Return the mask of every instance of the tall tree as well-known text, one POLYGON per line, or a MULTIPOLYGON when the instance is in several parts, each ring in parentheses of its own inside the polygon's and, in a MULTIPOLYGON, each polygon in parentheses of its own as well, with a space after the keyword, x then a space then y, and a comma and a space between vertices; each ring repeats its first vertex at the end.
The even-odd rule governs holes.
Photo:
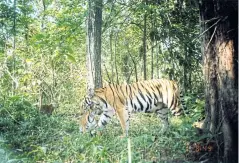
MULTIPOLYGON (((144 18, 143 22, 144 20, 143 31, 143 72, 144 80, 148 79, 147 78, 147 67, 146 62, 147 64, 146 58, 147 60, 146 55, 146 45, 147 47, 146 41, 147 37, 146 39, 147 30, 146 32, 147 27, 146 29, 147 23, 147 19, 146 10, 144 14, 144 18)), ((147 5, 147 0, 145 1, 145 5, 147 5)))
POLYGON ((101 65, 101 36, 102 30, 101 32, 102 26, 102 0, 88 0, 88 7, 87 28, 87 59, 88 79, 88 88, 97 88, 102 87, 101 65))
MULTIPOLYGON (((16 53, 15 55, 16 51, 15 52, 16 48, 16 18, 17 20, 16 15, 16 4, 17 6, 16 2, 17 4, 16 0, 14 0, 14 4, 13 8, 14 8, 13 25, 13 55, 12 53, 13 59, 13 65, 12 76, 14 80, 16 77, 16 53)), ((12 84, 12 94, 15 94, 16 84, 13 79, 12 84)))
POLYGON ((238 11, 238 1, 220 0, 211 1, 207 0, 202 0, 200 3, 200 13, 203 30, 205 34, 203 40, 204 66, 205 94, 206 103, 205 107, 206 113, 206 117, 204 127, 214 133, 219 135, 220 131, 224 135, 218 139, 223 146, 221 148, 223 152, 223 163, 229 163, 238 162, 238 116, 237 110, 238 108, 238 57, 238 28, 237 30, 238 19, 237 15, 238 11))

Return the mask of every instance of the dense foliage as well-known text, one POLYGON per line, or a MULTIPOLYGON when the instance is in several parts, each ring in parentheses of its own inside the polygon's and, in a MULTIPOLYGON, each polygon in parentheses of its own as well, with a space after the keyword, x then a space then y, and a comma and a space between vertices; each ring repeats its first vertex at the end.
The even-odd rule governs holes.
MULTIPOLYGON (((2 0, 0 4, 0 110, 0 129, 3 140, 2 145, 17 154, 22 160, 31 161, 62 162, 79 160, 83 162, 125 162, 127 158, 126 139, 115 138, 119 133, 119 125, 113 124, 107 128, 106 134, 101 137, 92 138, 86 135, 80 135, 78 128, 79 113, 81 112, 80 103, 86 91, 86 27, 87 5, 86 1, 66 0, 51 0, 34 1, 28 0, 12 1, 2 0), (39 104, 57 103, 59 107, 54 112, 52 117, 39 113, 39 104)), ((197 5, 192 1, 177 1, 170 0, 166 1, 105 1, 103 5, 102 52, 102 75, 104 83, 129 83, 143 79, 143 59, 142 55, 144 32, 143 28, 146 24, 146 61, 147 79, 163 77, 173 79, 179 82, 184 92, 190 114, 190 119, 180 121, 179 125, 175 124, 167 135, 156 135, 160 127, 156 117, 139 116, 132 124, 132 144, 133 158, 136 163, 141 160, 146 161, 174 159, 184 159, 186 141, 192 139, 192 133, 191 122, 201 118, 203 105, 202 94, 203 90, 201 66, 201 57, 199 42, 199 16, 197 5), (185 123, 180 126, 181 121, 185 123)))
MULTIPOLYGON (((2 141, 0 142, 2 148, 11 149, 11 152, 1 149, 1 159, 6 162, 11 161, 16 162, 20 161, 27 162, 67 162, 71 161, 76 162, 126 162, 128 158, 127 151, 127 139, 119 136, 122 132, 119 122, 114 119, 106 128, 103 135, 92 137, 88 134, 81 134, 79 131, 78 119, 76 115, 63 112, 49 116, 41 114, 23 97, 16 96, 5 100, 1 109, 1 117, 0 125, 2 141), (10 153, 4 156, 5 152, 10 153)), ((191 125, 193 121, 191 118, 172 118, 170 129, 166 134, 162 135, 159 134, 161 128, 160 121, 156 115, 151 115, 137 114, 132 117, 130 136, 132 156, 134 162, 170 161, 177 160, 185 161, 188 150, 188 142, 199 139, 191 125)), ((200 107, 199 103, 196 107, 200 107)))

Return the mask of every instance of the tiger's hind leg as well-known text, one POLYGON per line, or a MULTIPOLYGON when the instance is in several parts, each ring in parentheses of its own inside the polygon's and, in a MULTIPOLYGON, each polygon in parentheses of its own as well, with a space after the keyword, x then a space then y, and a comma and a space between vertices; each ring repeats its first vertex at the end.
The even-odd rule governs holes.
POLYGON ((157 116, 159 117, 162 122, 162 127, 160 133, 164 134, 168 129, 169 125, 168 118, 168 108, 166 107, 165 107, 158 109, 156 112, 157 116))

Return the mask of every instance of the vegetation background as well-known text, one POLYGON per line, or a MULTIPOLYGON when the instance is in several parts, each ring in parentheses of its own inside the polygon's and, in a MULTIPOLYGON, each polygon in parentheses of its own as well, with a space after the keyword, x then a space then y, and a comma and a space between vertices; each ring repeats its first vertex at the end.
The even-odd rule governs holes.
MULTIPOLYGON (((127 162, 127 140, 118 138, 121 131, 117 120, 113 120, 106 129, 102 136, 91 137, 87 134, 83 135, 79 133, 79 120, 82 113, 81 102, 87 92, 87 87, 89 72, 88 54, 89 50, 89 23, 87 19, 92 11, 102 11, 102 15, 97 14, 93 16, 102 16, 102 20, 91 18, 101 25, 100 40, 100 50, 96 51, 100 59, 102 84, 115 83, 130 83, 141 80, 157 78, 166 78, 178 81, 184 94, 189 113, 188 117, 171 118, 171 124, 170 131, 164 135, 159 135, 160 127, 160 122, 155 115, 138 114, 133 116, 130 131, 133 162, 196 162, 203 153, 190 155, 188 142, 199 141, 205 137, 212 138, 212 134, 200 137, 192 126, 193 122, 201 120, 205 117, 204 108, 205 104, 204 97, 203 58, 202 37, 207 31, 200 27, 200 3, 193 0, 152 0, 136 1, 114 0, 103 1, 59 0, 1 0, 0 5, 0 135, 1 140, 0 159, 4 162, 96 162, 127 162)), ((212 154, 208 151, 202 151, 206 158, 216 157, 220 161, 221 151, 212 154)))

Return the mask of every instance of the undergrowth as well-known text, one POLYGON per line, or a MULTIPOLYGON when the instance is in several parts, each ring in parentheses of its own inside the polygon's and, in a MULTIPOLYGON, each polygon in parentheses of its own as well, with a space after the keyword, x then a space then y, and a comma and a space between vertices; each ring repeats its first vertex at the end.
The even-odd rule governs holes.
MULTIPOLYGON (((5 155, 5 162, 23 162, 30 163, 34 162, 55 163, 81 163, 96 162, 109 163, 113 162, 120 163, 125 163, 128 159, 128 155, 127 138, 120 138, 122 131, 119 122, 114 118, 110 124, 104 129, 102 135, 91 137, 90 134, 80 134, 79 129, 77 111, 62 107, 55 112, 52 116, 43 115, 23 97, 15 97, 5 101, 1 107, 0 113, 1 115, 0 124, 1 138, 5 141, 0 141, 1 149, 0 154, 5 152, 5 150, 10 150, 11 154, 9 157, 5 155)), ((140 162, 144 163, 155 162, 172 162, 183 161, 187 162, 185 158, 186 148, 186 143, 195 138, 195 132, 192 126, 192 119, 183 117, 177 118, 174 117, 170 118, 171 124, 168 130, 165 134, 160 134, 161 123, 155 114, 134 114, 131 120, 129 136, 131 142, 132 162, 140 162)))

